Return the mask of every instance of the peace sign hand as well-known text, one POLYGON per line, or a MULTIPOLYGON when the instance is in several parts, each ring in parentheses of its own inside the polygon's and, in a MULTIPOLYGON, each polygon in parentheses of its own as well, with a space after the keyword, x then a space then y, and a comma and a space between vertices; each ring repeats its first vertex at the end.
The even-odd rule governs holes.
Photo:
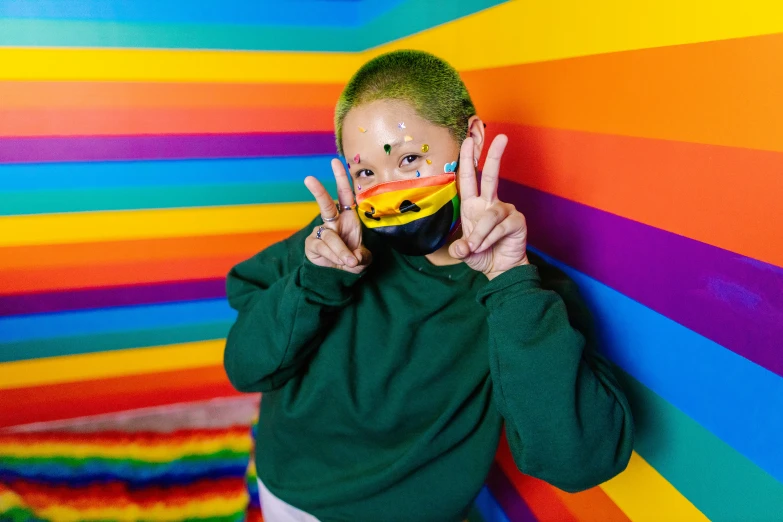
POLYGON ((501 133, 495 138, 490 146, 482 175, 480 196, 478 190, 473 155, 473 138, 468 138, 463 142, 460 153, 459 172, 459 188, 461 203, 461 216, 463 236, 450 246, 449 253, 454 258, 461 259, 474 270, 484 273, 490 280, 511 268, 529 263, 526 253, 527 229, 525 217, 511 204, 503 203, 497 199, 500 160, 509 139, 501 133))
MULTIPOLYGON (((362 243, 362 229, 357 213, 352 210, 339 211, 331 196, 318 179, 309 175, 304 181, 306 186, 318 203, 324 223, 322 226, 316 226, 305 242, 305 254, 312 263, 319 266, 339 269, 358 274, 365 270, 372 260, 372 256, 362 243)), ((354 207, 354 196, 343 165, 338 159, 333 159, 331 165, 337 185, 339 206, 344 207, 354 207)))

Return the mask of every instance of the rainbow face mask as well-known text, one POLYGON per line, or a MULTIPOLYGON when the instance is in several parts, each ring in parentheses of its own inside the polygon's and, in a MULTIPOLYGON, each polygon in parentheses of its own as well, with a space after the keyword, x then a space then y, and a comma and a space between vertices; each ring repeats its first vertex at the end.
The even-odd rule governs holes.
POLYGON ((405 255, 419 256, 430 254, 443 246, 459 224, 460 214, 460 202, 454 172, 427 177, 388 182, 373 187, 357 195, 359 217, 367 227, 384 237, 393 248, 405 255))

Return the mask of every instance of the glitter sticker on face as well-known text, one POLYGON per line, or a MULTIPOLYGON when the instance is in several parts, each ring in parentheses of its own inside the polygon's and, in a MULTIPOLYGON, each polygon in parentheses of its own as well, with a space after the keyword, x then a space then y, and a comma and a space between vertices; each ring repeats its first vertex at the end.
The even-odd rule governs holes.
POLYGON ((353 159, 354 159, 354 162, 358 164, 359 162, 360 164, 360 155, 358 154, 356 154, 353 159))
POLYGON ((405 142, 409 142, 413 140, 413 137, 406 135, 404 138, 404 140, 405 142))
POLYGON ((405 122, 400 122, 398 125, 399 128, 401 129, 405 129, 406 127, 404 123, 405 122))
POLYGON ((432 163, 432 160, 430 159, 426 159, 426 163, 429 165, 433 164, 432 163))
POLYGON ((424 154, 425 153, 429 151, 429 145, 427 144, 423 144, 421 148, 421 150, 424 154))
POLYGON ((391 151, 391 145, 387 144, 385 144, 384 147, 384 149, 387 155, 390 155, 391 151))
POLYGON ((457 161, 454 161, 450 163, 446 163, 444 166, 444 173, 450 173, 455 172, 457 165, 457 161))
POLYGON ((366 131, 366 129, 360 126, 358 128, 361 133, 365 133, 366 131))

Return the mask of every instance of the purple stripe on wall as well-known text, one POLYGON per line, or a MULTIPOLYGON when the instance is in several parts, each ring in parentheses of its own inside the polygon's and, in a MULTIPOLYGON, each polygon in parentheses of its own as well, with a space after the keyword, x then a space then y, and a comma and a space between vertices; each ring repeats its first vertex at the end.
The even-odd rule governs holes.
POLYGON ((0 138, 0 163, 63 162, 86 161, 135 160, 254 157, 336 154, 334 135, 330 133, 254 133, 248 134, 178 135, 47 137, 0 138))
POLYGON ((501 199, 512 202, 527 216, 531 244, 565 263, 615 289, 627 296, 779 375, 783 374, 783 269, 721 249, 502 179, 500 190, 501 199))
POLYGON ((511 522, 537 522, 536 518, 497 463, 493 461, 486 483, 493 496, 511 522))
POLYGON ((72 310, 150 304, 225 297, 225 278, 215 279, 162 283, 86 289, 67 291, 0 296, 0 316, 56 312, 72 310))

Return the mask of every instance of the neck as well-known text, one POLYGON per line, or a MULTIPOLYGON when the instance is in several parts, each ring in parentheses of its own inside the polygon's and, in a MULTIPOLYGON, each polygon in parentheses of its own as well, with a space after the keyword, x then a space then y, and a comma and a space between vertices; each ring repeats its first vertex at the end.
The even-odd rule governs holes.
POLYGON ((461 234, 454 234, 452 238, 442 247, 436 251, 425 256, 429 262, 436 266, 442 266, 458 264, 462 262, 461 260, 453 258, 448 251, 451 244, 458 239, 461 234))

